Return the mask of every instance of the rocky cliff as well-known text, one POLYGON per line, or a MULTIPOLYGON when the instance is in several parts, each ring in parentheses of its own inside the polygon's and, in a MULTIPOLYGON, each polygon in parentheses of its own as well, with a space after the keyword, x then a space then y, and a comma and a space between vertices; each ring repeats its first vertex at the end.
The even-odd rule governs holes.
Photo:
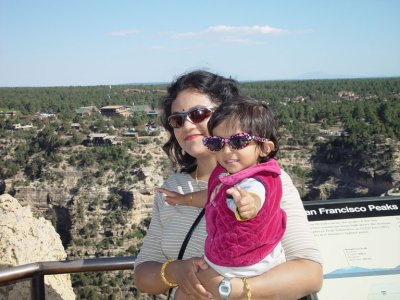
MULTIPOLYGON (((55 230, 51 223, 43 218, 34 218, 29 206, 22 207, 16 199, 7 194, 0 195, 0 268, 4 268, 41 261, 52 261, 65 260, 67 256, 62 244, 59 234, 55 230)), ((53 275, 51 276, 45 276, 46 294, 46 300, 76 299, 73 291, 69 275, 53 275)), ((25 299, 30 299, 30 283, 25 281, 13 285, 5 286, 0 288, 0 299, 18 300, 25 299)))

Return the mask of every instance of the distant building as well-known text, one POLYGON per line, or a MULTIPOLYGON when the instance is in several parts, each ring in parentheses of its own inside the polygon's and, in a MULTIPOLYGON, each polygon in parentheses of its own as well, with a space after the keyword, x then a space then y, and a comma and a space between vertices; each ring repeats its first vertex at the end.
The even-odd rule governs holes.
POLYGON ((38 117, 40 119, 45 119, 53 117, 55 117, 55 114, 51 113, 49 113, 38 112, 36 113, 36 117, 38 117))
POLYGON ((127 107, 120 105, 112 105, 108 106, 105 106, 100 109, 100 111, 102 115, 107 117, 118 116, 128 117, 131 113, 128 107, 127 107))
POLYGON ((329 137, 330 136, 336 137, 343 136, 348 136, 348 133, 346 131, 338 130, 329 130, 319 129, 319 132, 321 136, 329 137))
POLYGON ((123 92, 125 94, 131 94, 140 93, 144 93, 147 91, 143 89, 130 88, 126 88, 128 89, 124 89, 123 92))
POLYGON ((356 100, 360 99, 360 96, 351 91, 340 91, 336 94, 342 99, 349 100, 356 100))
POLYGON ((9 117, 15 116, 17 115, 17 111, 0 111, 0 116, 9 117))
POLYGON ((306 99, 302 96, 299 96, 295 97, 293 101, 296 102, 304 102, 305 100, 306 99))
POLYGON ((145 131, 149 133, 159 130, 159 129, 155 123, 156 122, 149 121, 145 126, 145 131))
POLYGON ((147 112, 147 116, 152 117, 157 117, 159 114, 159 112, 155 110, 154 110, 147 112))
POLYGON ((121 134, 126 137, 138 138, 139 136, 139 135, 135 128, 129 128, 129 129, 121 134))
POLYGON ((24 130, 33 129, 34 127, 34 126, 30 124, 31 125, 22 125, 18 123, 17 124, 13 124, 12 126, 13 130, 24 130))
POLYGON ((78 123, 72 123, 71 126, 71 128, 78 130, 82 129, 81 128, 81 125, 78 123))
POLYGON ((83 141, 83 145, 88 146, 109 146, 114 145, 121 144, 121 142, 116 140, 116 136, 112 136, 105 133, 92 133, 87 136, 87 139, 83 141))

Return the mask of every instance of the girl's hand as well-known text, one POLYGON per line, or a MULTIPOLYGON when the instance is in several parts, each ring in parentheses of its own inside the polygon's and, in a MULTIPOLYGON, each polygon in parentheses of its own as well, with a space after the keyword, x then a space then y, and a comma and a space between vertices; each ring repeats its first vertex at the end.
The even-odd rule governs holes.
MULTIPOLYGON (((185 294, 187 299, 200 299, 204 300, 212 298, 212 294, 207 291, 203 286, 197 277, 197 273, 201 270, 207 270, 208 266, 204 259, 199 257, 196 257, 185 260, 181 260, 174 262, 176 263, 173 271, 174 277, 174 282, 178 283, 180 292, 181 293, 185 294)), ((170 265, 173 266, 173 264, 170 265)))
POLYGON ((186 199, 185 195, 162 188, 157 187, 154 189, 158 192, 162 193, 164 196, 164 200, 170 205, 187 205, 189 204, 187 199, 186 199))
POLYGON ((256 194, 248 192, 240 187, 233 187, 227 190, 227 194, 230 194, 233 198, 237 207, 238 211, 240 215, 243 219, 250 219, 256 217, 259 210, 261 202, 259 198, 256 194))

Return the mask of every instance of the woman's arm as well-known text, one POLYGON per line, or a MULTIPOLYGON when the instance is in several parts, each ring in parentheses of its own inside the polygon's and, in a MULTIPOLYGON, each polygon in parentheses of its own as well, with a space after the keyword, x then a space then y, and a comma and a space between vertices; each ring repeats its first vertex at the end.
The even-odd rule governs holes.
POLYGON ((144 239, 144 243, 142 244, 141 249, 135 262, 134 275, 135 286, 142 291, 151 294, 157 294, 166 292, 169 288, 162 280, 160 274, 162 262, 167 260, 162 251, 162 247, 161 243, 162 239, 162 228, 160 214, 160 196, 156 194, 153 206, 152 217, 148 230, 144 239))
MULTIPOLYGON (((320 264, 313 261, 302 259, 297 260, 292 260, 274 267, 267 272, 256 277, 249 278, 248 282, 250 289, 252 299, 299 299, 319 290, 322 285, 322 268, 320 264)), ((215 299, 219 299, 218 286, 223 277, 210 268, 199 272, 198 277, 203 285, 212 293, 215 299)), ((232 291, 228 299, 232 300, 247 299, 246 292, 242 280, 238 278, 231 279, 232 291)))
MULTIPOLYGON (((143 292, 151 294, 156 294, 168 292, 169 287, 161 277, 161 271, 162 265, 168 259, 177 257, 183 241, 190 227, 193 223, 200 211, 190 207, 177 207, 166 204, 161 193, 156 193, 153 208, 151 221, 139 253, 135 263, 134 278, 136 287, 143 292)), ((192 258, 190 259, 173 261, 166 266, 164 275, 169 282, 178 284, 185 291, 190 292, 190 289, 197 289, 190 294, 196 295, 198 299, 207 299, 207 293, 204 288, 200 285, 195 273, 202 268, 207 267, 203 260, 199 258, 192 258)), ((205 236, 205 222, 203 218, 194 232, 187 246, 184 257, 193 257, 202 255, 205 236)), ((178 174, 174 177, 169 179, 165 184, 167 190, 175 190, 179 187, 184 186, 187 176, 178 174)), ((188 192, 186 187, 183 191, 188 192)))
MULTIPOLYGON (((320 290, 322 286, 322 268, 320 264, 311 260, 301 259, 288 261, 273 268, 267 272, 259 276, 248 279, 248 283, 252 294, 252 299, 299 299, 305 296, 320 290)), ((229 299, 233 300, 238 299, 242 299, 245 292, 241 279, 237 279, 232 282, 233 291, 229 299)))
POLYGON ((142 263, 135 267, 135 271, 134 276, 135 285, 140 291, 145 292, 151 294, 161 294, 166 292, 170 288, 162 280, 160 275, 162 264, 157 262, 151 261, 142 263))

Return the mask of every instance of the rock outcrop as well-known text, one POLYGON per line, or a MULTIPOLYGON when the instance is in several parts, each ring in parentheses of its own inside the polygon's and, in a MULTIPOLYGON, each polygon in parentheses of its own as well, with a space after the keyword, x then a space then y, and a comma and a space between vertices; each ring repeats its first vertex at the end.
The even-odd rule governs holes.
MULTIPOLYGON (((4 268, 42 261, 52 261, 65 260, 67 256, 61 242, 60 237, 50 222, 42 218, 34 218, 29 206, 22 207, 16 199, 7 194, 0 195, 0 268, 4 268)), ((46 294, 46 299, 58 300, 75 299, 75 295, 73 291, 70 276, 71 275, 51 275, 45 276, 46 294)), ((8 299, 13 300, 30 299, 30 281, 19 282, 19 283, 1 287, 0 290, 0 299, 8 299)))

